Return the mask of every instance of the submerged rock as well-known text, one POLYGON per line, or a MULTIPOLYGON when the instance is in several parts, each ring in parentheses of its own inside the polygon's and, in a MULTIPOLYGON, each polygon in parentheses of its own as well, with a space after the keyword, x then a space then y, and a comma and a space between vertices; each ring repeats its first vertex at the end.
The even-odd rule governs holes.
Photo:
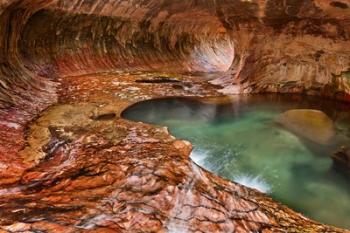
POLYGON ((321 144, 330 144, 331 140, 335 135, 334 122, 323 112, 318 110, 308 109, 295 109, 284 112, 275 120, 289 130, 314 142, 321 144))

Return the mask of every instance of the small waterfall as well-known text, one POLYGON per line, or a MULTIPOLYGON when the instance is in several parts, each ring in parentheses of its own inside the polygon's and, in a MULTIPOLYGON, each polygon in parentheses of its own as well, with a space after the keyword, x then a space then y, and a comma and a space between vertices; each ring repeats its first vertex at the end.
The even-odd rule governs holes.
POLYGON ((197 149, 195 148, 191 153, 191 155, 190 156, 193 161, 200 166, 204 166, 205 160, 207 157, 209 153, 209 151, 202 149, 197 149))
POLYGON ((271 191, 271 186, 263 179, 259 176, 245 175, 240 175, 235 177, 234 176, 234 181, 242 185, 259 190, 261 192, 266 193, 270 193, 271 191))

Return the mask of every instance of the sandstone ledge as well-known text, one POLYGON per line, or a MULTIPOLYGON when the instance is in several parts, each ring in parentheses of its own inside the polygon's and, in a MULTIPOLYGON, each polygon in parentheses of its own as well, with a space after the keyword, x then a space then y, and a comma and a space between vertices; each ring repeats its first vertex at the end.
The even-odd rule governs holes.
MULTIPOLYGON (((349 81, 350 59, 350 9, 347 0, 303 0, 299 1, 261 0, 243 1, 221 0, 188 0, 184 1, 132 0, 0 0, 0 230, 6 232, 161 232, 171 230, 209 232, 347 232, 311 221, 257 192, 219 178, 199 168, 189 160, 187 143, 175 139, 163 128, 127 121, 120 118, 120 112, 131 104, 148 99, 170 96, 220 96, 217 88, 200 79, 179 75, 183 83, 135 84, 135 80, 147 78, 147 73, 127 74, 118 71, 165 71, 179 74, 201 72, 228 71, 214 82, 222 86, 221 92, 236 93, 266 92, 299 93, 324 96, 349 101, 350 87, 349 81)), ((151 78, 165 74, 150 74, 151 78)))
MULTIPOLYGON (((128 106, 141 100, 170 96, 211 97, 220 96, 215 87, 193 77, 177 78, 181 82, 191 82, 193 88, 186 90, 172 87, 173 83, 145 84, 134 81, 144 78, 144 74, 111 74, 69 77, 62 79, 61 97, 58 104, 49 108, 31 123, 27 138, 31 142, 23 149, 31 152, 21 154, 31 167, 23 171, 17 181, 9 185, 4 185, 0 192, 0 232, 177 232, 348 232, 343 230, 317 223, 272 200, 267 196, 256 191, 218 177, 200 168, 189 159, 190 145, 171 136, 164 127, 132 122, 119 117, 121 112, 128 106), (34 136, 36 131, 47 131, 47 138, 40 140, 34 136), (107 114, 111 117, 105 119, 95 117, 107 114)), ((151 79, 153 74, 148 74, 151 79)))

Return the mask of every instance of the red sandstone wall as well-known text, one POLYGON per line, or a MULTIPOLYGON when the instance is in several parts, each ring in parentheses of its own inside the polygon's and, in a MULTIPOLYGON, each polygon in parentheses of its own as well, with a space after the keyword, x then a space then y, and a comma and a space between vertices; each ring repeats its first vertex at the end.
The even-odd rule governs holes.
MULTIPOLYGON (((47 161, 25 175, 22 180, 20 174, 32 164, 26 163, 17 153, 25 145, 25 126, 43 110, 56 101, 56 88, 60 77, 90 73, 120 70, 145 70, 176 73, 229 71, 215 82, 223 86, 223 91, 229 93, 256 92, 301 92, 309 94, 324 95, 349 100, 350 45, 349 41, 350 21, 349 2, 345 0, 251 0, 74 0, 0 0, 0 188, 14 186, 0 190, 9 199, 2 199, 1 225, 14 224, 10 227, 22 230, 41 229, 62 232, 76 232, 76 226, 87 229, 93 226, 83 222, 95 211, 91 221, 99 222, 99 216, 105 217, 111 203, 100 209, 95 207, 105 196, 91 192, 102 186, 107 189, 101 192, 108 195, 108 189, 114 184, 111 190, 120 190, 125 199, 113 199, 112 205, 122 207, 126 202, 130 211, 124 211, 125 215, 111 208, 111 216, 126 225, 124 229, 129 229, 134 219, 143 220, 134 229, 152 228, 160 229, 171 213, 172 201, 163 202, 163 197, 174 197, 178 192, 187 200, 187 190, 182 194, 175 188, 163 192, 153 208, 159 208, 162 221, 149 223, 149 217, 141 217, 129 200, 135 198, 134 194, 120 184, 133 174, 141 174, 140 160, 154 169, 159 162, 167 168, 159 182, 166 188, 163 180, 174 183, 174 187, 182 183, 189 185, 181 177, 196 177, 188 159, 178 160, 178 151, 173 146, 160 144, 160 149, 144 143, 128 156, 137 158, 137 165, 130 170, 128 160, 119 161, 125 148, 115 147, 111 153, 98 143, 93 149, 80 147, 80 142, 71 143, 79 160, 71 165, 73 169, 61 173, 59 163, 70 154, 60 149, 55 161, 47 161), (78 191, 72 195, 73 199, 60 196, 62 187, 78 191), (21 184, 40 188, 24 194, 21 190, 21 184), (13 223, 27 219, 28 215, 36 217, 33 224, 13 223), (105 174, 91 160, 96 159, 96 164, 110 164, 105 174), (41 215, 48 212, 54 221, 42 222, 41 215), (86 172, 92 179, 79 174, 82 168, 88 168, 86 172), (64 181, 57 188, 52 182, 59 179, 64 181), (44 188, 49 198, 37 193, 44 188), (167 208, 159 207, 159 203, 170 203, 167 208), (142 153, 153 148, 153 152, 146 156, 142 153), (24 206, 28 212, 17 211, 24 206), (167 151, 166 157, 158 151, 167 151), (77 175, 70 185, 72 175, 77 175), (67 209, 62 208, 62 203, 67 205, 67 209), (72 210, 72 215, 64 213, 72 210)), ((276 229, 289 229, 293 231, 324 231, 329 228, 310 221, 260 194, 206 173, 194 190, 198 200, 192 208, 199 208, 205 203, 213 207, 197 212, 198 216, 206 216, 208 210, 216 212, 219 205, 220 215, 210 213, 212 229, 234 229, 270 232, 276 229), (224 227, 218 228, 222 222, 224 227)), ((127 138, 128 123, 122 121, 118 125, 124 133, 121 137, 127 138)), ((109 133, 116 129, 115 125, 102 124, 109 133)), ((138 187, 141 180, 129 180, 131 187, 138 187)), ((198 229, 208 229, 201 220, 198 229)), ((97 138, 103 138, 104 131, 100 130, 97 138)), ((143 198, 153 200, 148 194, 143 198)), ((133 147, 132 140, 127 146, 133 147)), ((147 181, 146 190, 151 186, 147 181)), ((113 229, 121 229, 116 224, 113 229)))
POLYGON ((120 70, 145 70, 182 73, 187 72, 205 72, 226 71, 230 66, 229 73, 214 82, 223 86, 223 93, 259 92, 293 92, 327 96, 349 100, 350 44, 349 40, 350 22, 349 2, 344 0, 291 0, 283 1, 271 0, 265 1, 199 0, 161 0, 126 1, 107 0, 101 1, 43 0, 39 1, 27 0, 0 0, 0 116, 1 138, 0 153, 11 150, 14 154, 23 144, 23 125, 56 100, 54 80, 60 76, 120 70))
MULTIPOLYGON (((84 73, 108 71, 117 69, 140 70, 151 70, 171 72, 206 72, 225 71, 235 56, 228 79, 217 82, 224 85, 228 93, 237 92, 304 92, 308 94, 322 94, 346 98, 346 94, 350 92, 348 83, 349 59, 349 47, 350 10, 348 1, 319 0, 277 1, 273 0, 237 1, 226 0, 176 1, 163 0, 131 1, 80 1, 56 0, 37 2, 26 0, 20 1, 1 1, 2 10, 7 9, 2 15, 4 28, 10 13, 17 16, 12 23, 20 25, 13 30, 12 38, 5 32, 3 48, 10 46, 12 57, 19 57, 17 67, 23 64, 36 74, 52 77, 56 75, 72 75, 84 73)), ((2 52, 3 60, 9 58, 9 53, 2 52)))

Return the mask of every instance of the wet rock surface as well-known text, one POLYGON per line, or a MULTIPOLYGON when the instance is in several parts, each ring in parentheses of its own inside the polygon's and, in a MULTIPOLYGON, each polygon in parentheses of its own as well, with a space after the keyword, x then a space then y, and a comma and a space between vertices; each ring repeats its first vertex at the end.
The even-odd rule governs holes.
POLYGON ((78 77, 67 77, 61 80, 62 84, 60 103, 47 109, 30 126, 27 137, 36 139, 22 150, 30 148, 31 152, 22 156, 31 161, 32 167, 23 171, 17 182, 2 187, 0 191, 0 228, 5 232, 38 232, 171 232, 175 231, 202 232, 326 232, 346 232, 341 230, 314 222, 276 202, 265 195, 253 190, 220 178, 200 168, 189 159, 191 145, 187 142, 176 139, 169 134, 166 128, 128 121, 119 117, 122 110, 141 99, 163 97, 168 95, 189 96, 220 96, 215 87, 193 77, 186 77, 191 80, 194 87, 194 92, 175 89, 164 83, 151 85, 134 82, 140 75, 115 75, 110 74, 78 77), (101 120, 97 120, 90 116, 108 116, 113 112, 116 117, 101 120), (47 131, 39 138, 35 137, 37 131, 47 131), (134 96, 134 88, 139 88, 137 97, 134 96), (119 85, 110 85, 117 81, 119 85))
POLYGON ((236 93, 265 92, 295 92, 327 96, 345 100, 349 100, 349 9, 346 1, 311 0, 297 1, 233 1, 229 0, 211 1, 169 1, 149 0, 143 1, 0 0, 0 232, 183 232, 347 232, 312 221, 256 191, 222 179, 201 169, 187 158, 191 145, 173 138, 164 128, 120 119, 120 113, 131 104, 147 99, 171 96, 219 97, 218 87, 207 83, 205 78, 185 74, 220 72, 214 83, 224 86, 221 92, 236 93), (160 81, 159 77, 168 77, 168 82, 160 81), (152 80, 144 83, 136 80, 152 80))

